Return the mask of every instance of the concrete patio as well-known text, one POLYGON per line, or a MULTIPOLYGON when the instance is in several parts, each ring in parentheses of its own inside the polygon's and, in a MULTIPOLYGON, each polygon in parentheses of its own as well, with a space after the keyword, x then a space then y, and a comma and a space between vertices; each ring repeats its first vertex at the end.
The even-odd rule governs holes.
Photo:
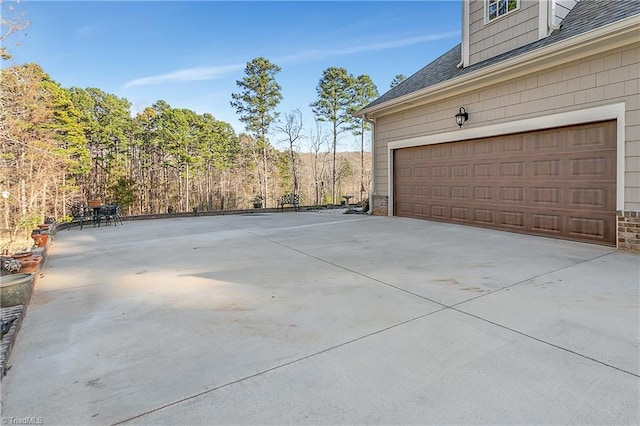
POLYGON ((200 217, 127 222, 123 226, 75 229, 58 233, 12 353, 9 372, 2 382, 2 414, 5 425, 26 418, 40 418, 44 424, 481 424, 636 424, 640 423, 639 308, 640 256, 605 247, 411 219, 311 213, 282 213, 200 217))

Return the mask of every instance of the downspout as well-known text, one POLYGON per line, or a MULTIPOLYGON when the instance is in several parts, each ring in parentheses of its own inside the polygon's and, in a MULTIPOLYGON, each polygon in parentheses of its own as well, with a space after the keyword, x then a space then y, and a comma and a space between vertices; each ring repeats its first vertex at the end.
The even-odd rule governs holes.
POLYGON ((462 14, 461 25, 462 29, 461 46, 461 61, 455 66, 459 69, 463 68, 464 66, 468 66, 469 58, 469 45, 470 41, 469 34, 469 6, 468 1, 463 1, 461 14, 462 14))
POLYGON ((549 29, 552 31, 560 28, 560 24, 556 23, 555 18, 556 0, 549 0, 548 15, 547 20, 549 29))
POLYGON ((375 161, 375 119, 371 119, 364 113, 363 119, 371 124, 371 163, 371 190, 369 193, 369 209, 367 212, 370 216, 373 212, 373 196, 375 193, 376 184, 375 161))
POLYGON ((555 22, 555 7, 556 3, 555 0, 544 0, 539 2, 538 37, 539 40, 548 37, 552 31, 557 29, 560 27, 555 22))

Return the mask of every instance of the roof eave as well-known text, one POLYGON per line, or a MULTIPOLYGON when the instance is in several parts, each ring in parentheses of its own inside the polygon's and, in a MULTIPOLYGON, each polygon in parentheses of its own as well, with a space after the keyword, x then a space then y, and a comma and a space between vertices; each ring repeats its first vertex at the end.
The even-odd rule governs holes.
POLYGON ((499 81, 509 79, 530 73, 629 44, 640 42, 636 32, 640 29, 640 22, 637 14, 627 18, 526 53, 437 84, 408 94, 371 107, 366 107, 354 114, 359 117, 366 116, 371 117, 385 115, 443 99, 459 93, 477 89, 499 81))

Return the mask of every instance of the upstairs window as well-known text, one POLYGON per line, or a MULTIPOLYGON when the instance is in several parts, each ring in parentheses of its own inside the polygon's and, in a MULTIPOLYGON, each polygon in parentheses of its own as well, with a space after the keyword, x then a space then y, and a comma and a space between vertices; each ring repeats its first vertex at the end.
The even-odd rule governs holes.
POLYGON ((486 22, 490 22, 507 14, 513 11, 518 9, 519 5, 519 0, 485 0, 486 22))

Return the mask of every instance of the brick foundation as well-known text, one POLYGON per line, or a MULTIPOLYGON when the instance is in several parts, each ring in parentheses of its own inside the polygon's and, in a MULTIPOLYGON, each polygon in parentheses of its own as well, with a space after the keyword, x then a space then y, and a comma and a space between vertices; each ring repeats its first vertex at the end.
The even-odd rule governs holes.
POLYGON ((371 214, 379 216, 388 216, 388 196, 374 195, 372 196, 373 204, 373 210, 371 214))
POLYGON ((629 250, 631 251, 640 252, 640 212, 636 211, 618 211, 617 214, 617 245, 620 250, 629 250))

